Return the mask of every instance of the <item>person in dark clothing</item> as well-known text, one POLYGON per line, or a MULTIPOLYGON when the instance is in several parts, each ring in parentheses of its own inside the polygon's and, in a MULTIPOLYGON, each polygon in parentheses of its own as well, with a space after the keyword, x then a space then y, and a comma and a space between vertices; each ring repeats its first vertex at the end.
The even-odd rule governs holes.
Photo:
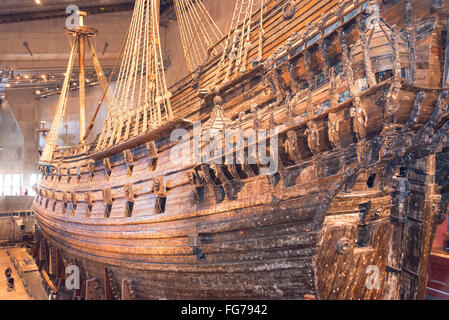
POLYGON ((11 291, 15 289, 15 284, 14 286, 15 280, 15 279, 11 277, 9 277, 7 281, 7 287, 9 291, 11 291))
POLYGON ((7 268, 5 271, 5 274, 6 278, 10 278, 12 274, 12 272, 11 268, 7 268))

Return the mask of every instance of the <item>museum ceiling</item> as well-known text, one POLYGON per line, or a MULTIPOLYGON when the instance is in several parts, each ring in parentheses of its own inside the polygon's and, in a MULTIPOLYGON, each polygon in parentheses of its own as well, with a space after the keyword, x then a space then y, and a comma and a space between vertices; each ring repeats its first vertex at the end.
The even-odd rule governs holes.
MULTIPOLYGON (((75 4, 85 11, 89 14, 96 14, 112 12, 127 11, 132 10, 135 1, 123 0, 79 0, 75 1, 71 0, 0 0, 0 24, 5 23, 10 23, 26 21, 40 20, 61 17, 66 15, 65 10, 68 5, 75 4)), ((161 10, 164 11, 168 9, 172 3, 172 0, 161 0, 161 10)))

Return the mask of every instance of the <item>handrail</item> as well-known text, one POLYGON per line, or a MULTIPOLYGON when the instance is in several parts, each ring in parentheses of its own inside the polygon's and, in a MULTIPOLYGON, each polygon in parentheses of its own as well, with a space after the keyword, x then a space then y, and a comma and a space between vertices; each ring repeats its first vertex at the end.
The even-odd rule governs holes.
POLYGON ((9 217, 24 216, 27 214, 35 215, 34 214, 34 210, 30 209, 31 210, 8 211, 1 211, 0 214, 0 218, 9 217))

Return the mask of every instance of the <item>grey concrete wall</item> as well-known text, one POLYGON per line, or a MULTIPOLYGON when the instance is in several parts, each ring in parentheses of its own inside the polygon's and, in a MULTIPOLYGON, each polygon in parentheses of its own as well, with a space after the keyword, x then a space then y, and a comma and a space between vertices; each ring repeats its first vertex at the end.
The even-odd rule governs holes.
POLYGON ((33 89, 29 89, 25 90, 9 90, 7 95, 8 103, 23 136, 24 144, 23 148, 22 167, 21 173, 25 174, 23 180, 25 185, 28 185, 32 173, 37 173, 37 166, 39 158, 38 147, 39 135, 37 131, 39 128, 38 103, 36 99, 32 98, 33 93, 33 89))
POLYGON ((0 218, 0 245, 4 242, 12 242, 15 237, 15 224, 13 220, 9 217, 4 217, 6 218, 0 218))
MULTIPOLYGON (((68 100, 66 108, 66 112, 57 143, 61 146, 72 146, 78 144, 80 140, 79 123, 80 116, 79 113, 79 91, 74 92, 70 92, 68 96, 68 100)), ((59 94, 38 100, 38 115, 39 121, 47 121, 46 127, 50 129, 53 119, 58 104, 59 94)), ((86 127, 88 126, 94 114, 103 93, 100 86, 86 87, 86 127)), ((103 104, 99 114, 96 119, 95 125, 89 138, 88 142, 92 141, 101 131, 107 116, 107 110, 105 105, 103 104)), ((42 148, 45 144, 45 140, 41 135, 39 143, 42 148)))
POLYGON ((0 117, 0 148, 4 149, 0 153, 0 174, 19 174, 23 172, 24 144, 24 137, 21 130, 7 101, 2 101, 0 109, 1 116, 0 117))
POLYGON ((0 245, 3 243, 21 241, 23 234, 28 233, 34 233, 34 226, 35 220, 34 216, 28 216, 26 217, 0 217, 0 245), (24 227, 24 229, 21 229, 22 224, 24 227))
POLYGON ((33 202, 33 197, 0 197, 0 218, 0 244, 9 242, 20 241, 24 233, 30 233, 34 232, 34 222, 35 224, 34 216, 3 216, 3 213, 22 211, 26 211, 31 209, 33 202), (22 224, 25 228, 21 229, 22 224))
MULTIPOLYGON (((66 67, 70 52, 70 45, 69 38, 65 37, 64 30, 66 23, 66 19, 52 19, 47 20, 24 22, 0 25, 0 60, 0 65, 8 66, 13 70, 26 70, 61 68, 66 67), (32 57, 23 45, 26 40, 33 54, 32 57)), ((131 18, 131 12, 119 12, 88 16, 85 24, 98 30, 98 36, 95 41, 98 54, 104 65, 113 66, 116 56, 119 51, 131 18), (106 42, 109 42, 109 46, 105 54, 102 54, 106 42)))
POLYGON ((34 198, 32 197, 18 196, 20 197, 0 197, 0 212, 7 212, 24 211, 31 210, 33 204, 34 198))

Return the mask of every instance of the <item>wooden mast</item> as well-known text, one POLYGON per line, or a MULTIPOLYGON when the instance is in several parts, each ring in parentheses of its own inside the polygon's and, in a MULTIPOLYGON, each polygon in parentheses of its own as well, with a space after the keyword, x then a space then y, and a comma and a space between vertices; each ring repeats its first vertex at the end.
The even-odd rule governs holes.
MULTIPOLYGON (((43 162, 50 162, 53 157, 53 153, 56 147, 56 141, 65 112, 70 84, 72 77, 77 53, 78 51, 80 69, 79 76, 79 87, 80 91, 79 95, 80 103, 80 143, 82 146, 85 142, 86 128, 86 115, 85 92, 85 53, 86 43, 90 43, 89 38, 96 36, 97 32, 95 29, 84 26, 84 17, 87 13, 79 11, 79 25, 71 28, 64 29, 68 35, 73 37, 72 48, 69 61, 65 75, 64 83, 61 92, 56 112, 48 138, 42 155, 40 160, 43 162)), ((105 82, 104 75, 98 61, 95 62, 97 75, 100 82, 105 82)), ((89 48, 94 59, 98 60, 93 48, 89 48)))
POLYGON ((78 11, 79 19, 79 26, 76 28, 68 30, 72 34, 77 36, 78 45, 79 61, 79 94, 80 116, 80 144, 85 144, 86 124, 86 102, 85 98, 86 94, 85 62, 86 47, 86 43, 88 38, 96 35, 96 31, 92 29, 84 27, 84 17, 88 15, 86 12, 78 11))
POLYGON ((80 100, 80 141, 82 144, 86 141, 83 140, 86 130, 86 116, 85 93, 85 38, 83 34, 79 38, 79 48, 80 70, 79 78, 80 86, 79 98, 80 100))

